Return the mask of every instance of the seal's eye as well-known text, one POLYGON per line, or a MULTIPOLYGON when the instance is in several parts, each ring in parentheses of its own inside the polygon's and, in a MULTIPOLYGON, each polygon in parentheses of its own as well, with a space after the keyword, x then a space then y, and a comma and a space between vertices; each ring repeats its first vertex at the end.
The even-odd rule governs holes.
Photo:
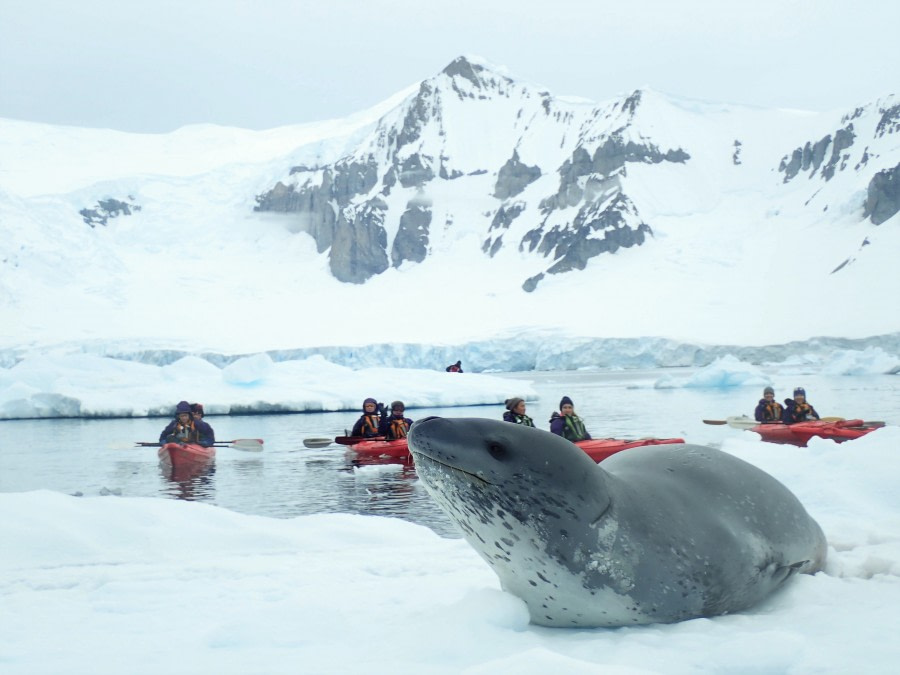
POLYGON ((487 448, 489 453, 494 459, 501 460, 505 458, 506 454, 506 450, 504 446, 496 442, 488 442, 487 448))

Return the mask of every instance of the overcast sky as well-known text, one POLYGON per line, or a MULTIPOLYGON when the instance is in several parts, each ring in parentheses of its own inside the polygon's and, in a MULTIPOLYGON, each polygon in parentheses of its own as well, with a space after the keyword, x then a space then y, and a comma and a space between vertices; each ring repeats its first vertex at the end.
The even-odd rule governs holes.
POLYGON ((552 93, 602 101, 644 85, 678 96, 765 106, 825 110, 850 108, 889 93, 900 93, 900 3, 881 0, 579 0, 21 0, 0 0, 0 117, 134 131, 163 132, 191 123, 211 123, 255 129, 341 117, 365 109, 416 82, 434 75, 460 54, 477 55, 506 68, 511 76, 543 86, 552 93))

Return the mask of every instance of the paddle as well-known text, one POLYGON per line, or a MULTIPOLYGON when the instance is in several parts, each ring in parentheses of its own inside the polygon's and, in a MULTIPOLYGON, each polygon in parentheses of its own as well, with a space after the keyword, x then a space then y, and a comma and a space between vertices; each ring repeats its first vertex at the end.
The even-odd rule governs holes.
POLYGON ((725 419, 726 420, 704 419, 702 420, 704 424, 713 425, 727 425, 733 428, 742 429, 749 429, 762 423, 745 416, 733 416, 725 419))
MULTIPOLYGON (((264 443, 263 439, 233 439, 235 440, 215 442, 212 447, 220 448, 225 447, 252 452, 262 452, 264 443)), ((158 442, 136 442, 136 447, 160 447, 165 444, 158 442)))
POLYGON ((309 438, 303 439, 303 445, 308 448, 321 448, 326 447, 334 443, 334 439, 327 437, 313 437, 309 438))
POLYGON ((385 440, 385 437, 381 436, 368 437, 358 436, 337 436, 333 442, 342 445, 351 445, 365 441, 381 441, 385 440))

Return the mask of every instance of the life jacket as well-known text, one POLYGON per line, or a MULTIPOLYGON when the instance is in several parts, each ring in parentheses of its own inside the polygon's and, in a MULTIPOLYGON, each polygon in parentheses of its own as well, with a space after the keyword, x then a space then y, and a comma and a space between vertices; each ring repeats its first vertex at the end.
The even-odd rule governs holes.
POLYGON ((783 414, 783 406, 776 401, 774 401, 765 404, 762 410, 763 416, 763 421, 781 421, 783 414))
POLYGON ((449 372, 459 372, 460 368, 456 364, 449 366, 447 370, 449 372))
POLYGON ((406 438, 408 434, 409 426, 405 418, 401 418, 391 417, 387 438, 393 440, 404 438, 406 438))
MULTIPOLYGON (((813 410, 812 406, 805 402, 801 404, 795 404, 791 412, 790 410, 792 419, 796 422, 803 422, 808 421, 813 410)), ((815 419, 814 415, 812 419, 815 419)))
POLYGON ((380 421, 380 417, 376 413, 363 415, 361 419, 362 423, 361 430, 361 435, 365 437, 370 437, 379 435, 378 429, 380 421))
POLYGON ((182 424, 180 420, 176 420, 174 429, 170 435, 174 437, 177 441, 184 443, 196 443, 199 439, 199 432, 195 426, 193 420, 189 420, 187 424, 182 424))
POLYGON ((587 436, 587 432, 582 419, 575 415, 568 415, 563 416, 564 422, 563 433, 563 437, 571 441, 575 441, 584 440, 587 436))
POLYGON ((511 413, 508 421, 525 426, 535 427, 532 418, 526 415, 519 415, 515 413, 511 413))

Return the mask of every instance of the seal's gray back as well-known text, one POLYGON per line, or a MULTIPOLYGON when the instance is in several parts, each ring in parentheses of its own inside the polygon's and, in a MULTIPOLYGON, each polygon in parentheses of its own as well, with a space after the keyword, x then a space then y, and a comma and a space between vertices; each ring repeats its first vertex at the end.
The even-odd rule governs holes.
POLYGON ((732 455, 707 447, 686 445, 638 448, 614 455, 599 466, 608 473, 606 483, 611 495, 611 507, 598 527, 598 541, 607 537, 610 526, 622 535, 608 540, 607 554, 614 559, 634 560, 630 573, 636 578, 656 580, 649 586, 641 585, 640 601, 648 601, 662 614, 708 616, 748 608, 777 588, 795 572, 816 572, 823 567, 826 550, 824 534, 793 493, 771 475, 732 455))

